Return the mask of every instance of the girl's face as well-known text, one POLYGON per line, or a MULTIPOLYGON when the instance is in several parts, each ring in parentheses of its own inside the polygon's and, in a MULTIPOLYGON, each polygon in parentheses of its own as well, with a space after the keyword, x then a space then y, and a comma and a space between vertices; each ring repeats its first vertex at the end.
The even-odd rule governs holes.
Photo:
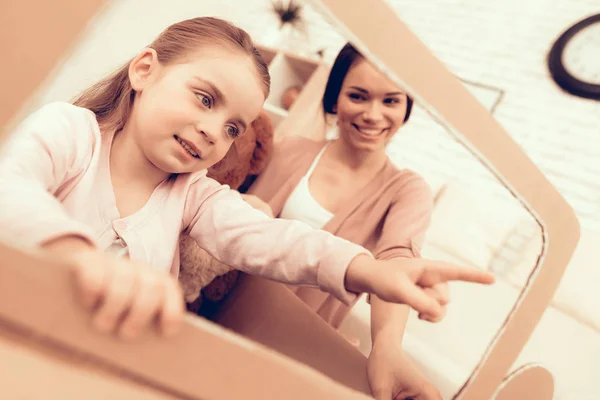
POLYGON ((130 66, 130 80, 137 95, 128 125, 132 125, 135 141, 146 159, 158 169, 168 173, 182 173, 193 172, 209 168, 223 158, 236 138, 242 134, 261 111, 265 99, 260 78, 250 57, 222 46, 203 46, 198 52, 190 54, 178 63, 163 65, 159 63, 153 50, 148 50, 139 55, 130 66))
POLYGON ((386 145, 397 130, 402 126, 407 110, 407 96, 392 82, 368 62, 360 58, 350 68, 344 80, 335 109, 338 119, 340 138, 344 140, 357 149, 369 151, 384 150, 386 145))

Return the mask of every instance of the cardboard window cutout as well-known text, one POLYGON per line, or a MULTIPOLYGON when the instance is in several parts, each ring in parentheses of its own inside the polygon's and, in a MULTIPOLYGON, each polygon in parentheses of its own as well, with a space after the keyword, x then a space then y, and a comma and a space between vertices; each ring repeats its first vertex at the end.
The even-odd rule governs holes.
MULTIPOLYGON (((182 333, 173 340, 164 341, 149 334, 131 345, 92 332, 84 313, 73 300, 68 268, 2 244, 0 250, 0 349, 5 365, 27 366, 27 370, 16 368, 4 369, 0 375, 11 377, 11 384, 0 388, 1 398, 15 398, 27 393, 50 398, 81 398, 83 388, 66 390, 81 378, 89 383, 87 397, 97 392, 115 398, 145 392, 158 399, 229 399, 233 398, 280 399, 365 399, 364 361, 332 336, 331 343, 347 355, 339 356, 353 361, 338 367, 355 370, 336 380, 349 382, 344 385, 300 363, 198 318, 188 318, 182 333), (49 374, 60 379, 48 379, 49 374)), ((480 159, 535 217, 542 229, 544 240, 543 250, 527 284, 504 324, 455 398, 473 400, 489 399, 495 396, 526 399, 533 398, 525 391, 539 383, 546 389, 534 393, 544 399, 551 395, 551 378, 541 366, 521 368, 509 376, 509 369, 531 334, 557 287, 578 240, 579 226, 573 211, 546 178, 489 113, 404 25, 389 6, 380 0, 346 2, 342 0, 316 0, 312 3, 371 61, 427 108, 480 159)), ((18 118, 17 113, 103 3, 99 0, 59 0, 51 2, 9 0, 0 4, 0 51, 4 56, 0 110, 0 128, 5 135, 18 118), (53 37, 39 46, 40 37, 53 37)), ((321 337, 333 334, 307 314, 298 317, 313 325, 321 337)), ((323 372, 332 366, 313 366, 323 372)))

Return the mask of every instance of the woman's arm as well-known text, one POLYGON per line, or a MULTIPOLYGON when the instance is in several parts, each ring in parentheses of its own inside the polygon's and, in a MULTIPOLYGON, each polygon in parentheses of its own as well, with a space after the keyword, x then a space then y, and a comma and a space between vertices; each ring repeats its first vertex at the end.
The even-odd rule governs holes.
POLYGON ((267 203, 255 195, 249 194, 241 194, 241 197, 249 204, 254 208, 261 211, 271 218, 275 218, 272 210, 268 203, 267 203))
MULTIPOLYGON (((371 334, 372 342, 381 341, 401 345, 407 321, 410 308, 402 304, 389 303, 373 295, 370 297, 371 307, 371 334)), ((445 314, 445 309, 449 301, 449 293, 447 283, 439 283, 425 290, 427 293, 438 301, 442 309, 439 318, 440 320, 445 314)))
MULTIPOLYGON (((410 172, 406 172, 406 178, 398 190, 384 221, 381 237, 374 252, 375 257, 379 259, 408 259, 420 257, 420 248, 426 231, 430 222, 433 203, 433 197, 430 189, 424 180, 417 174, 410 172)), ((385 302, 375 296, 370 296, 371 312, 371 336, 373 342, 380 337, 388 339, 392 338, 400 344, 403 336, 408 316, 409 308, 404 305, 392 304, 385 302)))
MULTIPOLYGON (((436 390, 419 370, 411 363, 402 349, 403 339, 410 309, 407 305, 389 303, 372 294, 370 298, 371 312, 371 328, 372 350, 369 356, 367 372, 373 395, 379 400, 394 398, 400 393, 430 400, 440 398, 436 390)), ((429 189, 420 176, 411 175, 399 191, 387 214, 381 239, 377 246, 376 255, 382 258, 392 258, 401 261, 420 257, 420 247, 426 230, 429 224, 433 200, 429 189)))
POLYGON ((407 305, 388 303, 373 295, 370 297, 371 311, 371 336, 372 342, 383 341, 401 345, 410 309, 407 305))

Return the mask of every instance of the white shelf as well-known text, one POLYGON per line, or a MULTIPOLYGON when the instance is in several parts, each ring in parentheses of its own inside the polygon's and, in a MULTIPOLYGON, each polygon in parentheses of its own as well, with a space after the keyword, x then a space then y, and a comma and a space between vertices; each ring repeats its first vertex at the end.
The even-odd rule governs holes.
POLYGON ((270 117, 277 136, 284 135, 294 135, 299 134, 298 129, 306 133, 316 131, 311 124, 307 124, 305 119, 315 120, 312 115, 320 106, 322 93, 328 74, 329 67, 320 60, 306 57, 292 53, 288 50, 277 49, 268 46, 256 45, 258 49, 268 63, 269 72, 271 77, 271 87, 270 94, 265 103, 264 108, 270 117), (300 90, 293 105, 287 111, 283 105, 282 98, 287 89, 297 86, 300 90), (294 121, 289 121, 291 117, 294 121))
POLYGON ((266 110, 268 114, 271 119, 274 129, 275 128, 288 116, 288 112, 285 110, 281 108, 268 103, 265 103, 264 109, 266 110))
POLYGON ((278 107, 283 108, 282 99, 282 95, 288 88, 297 87, 303 88, 309 80, 311 76, 318 66, 315 62, 309 61, 301 58, 297 58, 285 53, 278 53, 271 62, 269 69, 271 76, 271 93, 266 102, 278 107))

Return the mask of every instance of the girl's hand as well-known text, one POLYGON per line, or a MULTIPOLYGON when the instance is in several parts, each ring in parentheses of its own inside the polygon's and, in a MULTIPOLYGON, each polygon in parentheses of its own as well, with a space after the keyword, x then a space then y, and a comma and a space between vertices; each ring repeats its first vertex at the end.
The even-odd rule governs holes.
MULTIPOLYGON (((441 282, 423 290, 430 296, 437 300, 441 307, 441 311, 440 315, 437 320, 439 321, 445 317, 447 311, 447 307, 450 302, 449 286, 447 282, 441 282)), ((419 319, 427 319, 425 314, 419 314, 419 319)))
POLYGON ((167 273, 159 273, 146 266, 134 262, 125 258, 113 258, 98 251, 80 253, 73 257, 76 284, 83 305, 93 313, 93 326, 101 332, 112 332, 124 339, 133 339, 156 320, 161 333, 166 336, 176 333, 180 326, 184 312, 183 293, 177 281, 167 273))
POLYGON ((440 296, 440 284, 455 280, 485 284, 490 284, 495 281, 494 276, 486 272, 467 267, 462 267, 445 262, 422 259, 408 259, 374 260, 367 256, 362 255, 355 258, 351 263, 346 272, 346 289, 355 292, 363 292, 375 294, 382 300, 393 303, 407 304, 419 313, 419 318, 432 322, 437 322, 443 318, 445 304, 447 300, 447 296, 440 296))
POLYGON ((184 312, 184 304, 182 291, 177 281, 170 274, 157 272, 148 267, 124 258, 116 258, 94 249, 90 243, 78 237, 71 236, 57 239, 43 245, 46 250, 60 257, 73 267, 76 285, 83 305, 93 314, 93 326, 102 332, 112 332, 125 339, 134 338, 156 320, 160 331, 167 336, 176 332, 180 326, 184 312))

